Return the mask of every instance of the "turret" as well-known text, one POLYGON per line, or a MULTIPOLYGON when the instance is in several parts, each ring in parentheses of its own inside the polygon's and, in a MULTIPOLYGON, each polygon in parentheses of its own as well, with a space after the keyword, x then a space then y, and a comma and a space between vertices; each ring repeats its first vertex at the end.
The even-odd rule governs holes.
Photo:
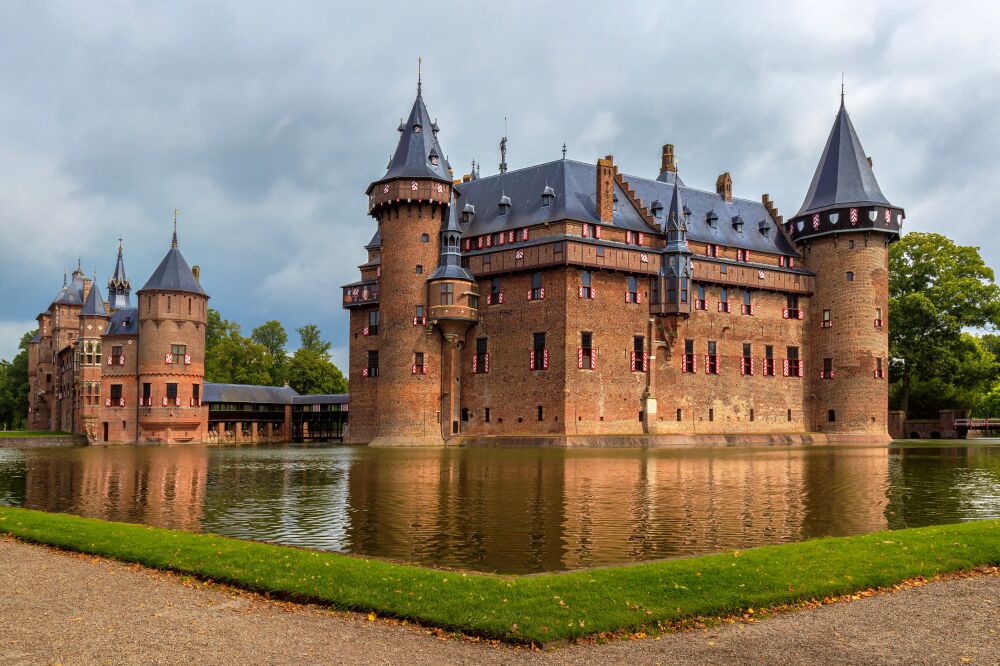
POLYGON ((841 98, 839 110, 802 207, 787 223, 787 231, 803 252, 806 267, 816 273, 815 291, 809 301, 810 355, 806 371, 810 379, 813 429, 839 437, 887 438, 888 380, 888 245, 899 238, 904 211, 890 203, 882 192, 841 98))
POLYGON ((79 316, 79 334, 77 344, 77 402, 79 409, 81 424, 80 430, 88 436, 89 441, 97 441, 103 401, 102 376, 104 353, 102 346, 102 339, 108 320, 108 312, 96 280, 96 272, 79 316))
POLYGON ((139 417, 140 441, 184 442, 201 440, 204 435, 201 402, 204 374, 205 332, 208 296, 200 285, 198 268, 190 268, 178 247, 175 218, 175 228, 171 247, 150 278, 138 293, 139 339, 138 362, 140 412, 139 417))
POLYGON ((130 298, 131 284, 126 275, 123 260, 123 248, 121 239, 119 239, 118 247, 117 260, 114 272, 107 285, 108 289, 109 306, 112 311, 131 308, 130 298))
POLYGON ((419 80, 417 95, 407 120, 400 124, 398 144, 383 177, 373 182, 367 190, 370 214, 378 223, 381 257, 378 281, 346 286, 344 304, 351 309, 351 366, 352 418, 351 439, 356 442, 441 444, 449 426, 448 416, 442 416, 442 335, 429 327, 429 306, 439 302, 440 292, 428 301, 428 276, 443 261, 448 268, 453 255, 441 253, 441 239, 448 224, 452 187, 449 166, 437 137, 439 129, 426 109, 419 80))
POLYGON ((659 276, 657 282, 657 292, 651 295, 651 312, 655 314, 688 316, 691 311, 690 287, 692 275, 691 257, 693 253, 688 247, 687 238, 689 212, 683 205, 678 182, 675 178, 670 206, 665 225, 666 244, 662 254, 659 276))

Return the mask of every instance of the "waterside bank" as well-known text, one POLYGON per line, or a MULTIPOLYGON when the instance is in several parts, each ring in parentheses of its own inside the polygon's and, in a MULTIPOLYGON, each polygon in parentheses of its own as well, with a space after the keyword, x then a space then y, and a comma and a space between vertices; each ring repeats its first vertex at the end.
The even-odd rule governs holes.
POLYGON ((318 603, 338 609, 360 611, 507 642, 541 644, 599 634, 650 630, 689 618, 716 616, 889 586, 910 579, 1000 563, 1000 521, 984 521, 808 541, 698 557, 556 574, 503 576, 426 568, 365 558, 20 509, 0 508, 0 532, 25 540, 209 579, 284 599, 318 603))

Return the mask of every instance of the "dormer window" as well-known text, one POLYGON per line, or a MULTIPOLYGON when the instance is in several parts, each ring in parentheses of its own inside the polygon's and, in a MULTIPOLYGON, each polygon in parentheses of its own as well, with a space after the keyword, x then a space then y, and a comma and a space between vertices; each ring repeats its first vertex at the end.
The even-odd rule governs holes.
POLYGON ((418 124, 414 125, 413 129, 414 133, 418 133, 418 134, 422 132, 422 126, 418 124))
POLYGON ((429 160, 432 165, 437 166, 439 163, 439 155, 433 147, 429 155, 429 160))
POLYGON ((619 208, 619 199, 616 193, 613 196, 613 210, 618 212, 619 208))
POLYGON ((744 222, 741 217, 738 215, 732 218, 732 225, 734 229, 737 233, 743 233, 744 222))
POLYGON ((504 194, 501 198, 499 202, 499 212, 501 216, 506 216, 511 206, 511 201, 509 197, 504 194))
POLYGON ((466 203, 463 209, 462 214, 462 219, 463 223, 467 224, 471 222, 475 214, 475 207, 470 203, 466 203))
POLYGON ((546 208, 550 206, 554 200, 555 196, 555 192, 551 186, 546 185, 543 191, 542 196, 542 207, 546 208))
POLYGON ((710 228, 715 229, 717 228, 718 220, 718 216, 713 209, 713 211, 709 211, 706 215, 706 222, 710 228))
POLYGON ((765 238, 769 237, 770 225, 765 220, 759 221, 758 227, 760 232, 765 238))
POLYGON ((656 219, 663 219, 663 205, 658 198, 651 203, 650 209, 652 213, 656 219))

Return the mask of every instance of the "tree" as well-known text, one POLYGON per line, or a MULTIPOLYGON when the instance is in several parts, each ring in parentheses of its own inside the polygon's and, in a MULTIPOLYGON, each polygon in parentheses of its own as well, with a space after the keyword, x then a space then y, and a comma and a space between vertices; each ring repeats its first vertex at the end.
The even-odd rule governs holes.
POLYGON ((19 344, 19 351, 10 362, 0 360, 0 428, 17 429, 24 427, 27 420, 28 398, 29 385, 28 376, 28 345, 38 330, 34 330, 23 334, 19 344))
POLYGON ((331 344, 322 340, 319 328, 315 325, 309 324, 297 329, 301 340, 301 347, 292 355, 288 368, 288 377, 289 385, 300 394, 323 394, 347 392, 347 382, 342 373, 330 360, 329 351, 331 344))
POLYGON ((955 379, 969 351, 969 342, 962 334, 963 328, 995 329, 1000 323, 1000 289, 994 282, 994 273, 983 261, 977 247, 957 245, 941 234, 909 233, 889 249, 890 355, 895 398, 901 411, 909 412, 911 391, 915 380, 946 382, 955 379))
POLYGON ((225 383, 259 385, 269 385, 271 379, 272 359, 267 349, 262 345, 237 334, 232 334, 219 342, 215 348, 212 366, 214 378, 210 380, 225 383))
POLYGON ((279 386, 283 385, 287 377, 287 353, 285 349, 288 339, 287 334, 282 324, 275 320, 271 320, 253 329, 251 336, 251 340, 263 346, 271 358, 270 385, 279 386))

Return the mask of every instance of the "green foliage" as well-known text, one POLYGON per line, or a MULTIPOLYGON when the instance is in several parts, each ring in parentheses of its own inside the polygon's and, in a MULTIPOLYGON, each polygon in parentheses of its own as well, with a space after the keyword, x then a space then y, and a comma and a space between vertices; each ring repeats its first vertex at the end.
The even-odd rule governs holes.
POLYGON ((19 351, 11 361, 0 360, 0 430, 12 430, 23 428, 27 421, 28 397, 29 386, 28 377, 28 344, 38 330, 34 330, 23 334, 19 344, 19 351))
POLYGON ((331 361, 329 355, 330 343, 322 340, 317 326, 311 324, 297 329, 301 340, 301 346, 290 359, 288 376, 290 386, 300 394, 347 393, 347 382, 342 373, 331 361))
POLYGON ((889 253, 889 286, 891 379, 894 383, 892 394, 898 408, 913 414, 910 398, 921 393, 932 399, 921 403, 919 412, 934 411, 933 395, 940 395, 940 408, 946 406, 970 409, 991 378, 997 377, 996 357, 991 351, 993 342, 981 343, 962 331, 971 328, 996 328, 1000 323, 1000 288, 994 282, 994 273, 984 262, 977 247, 957 245, 943 235, 930 233, 909 233, 892 246, 889 253))
POLYGON ((304 394, 339 393, 347 392, 347 382, 342 373, 331 361, 329 355, 330 343, 322 340, 319 328, 312 323, 297 329, 302 345, 290 358, 286 350, 288 336, 281 322, 272 320, 254 328, 249 338, 242 336, 240 326, 236 323, 223 319, 217 311, 209 309, 206 336, 206 381, 226 383, 282 386, 286 381, 298 392, 304 394))
POLYGON ((908 579, 967 569, 1000 562, 1000 521, 988 520, 809 541, 634 565, 553 574, 506 576, 434 569, 319 551, 36 511, 0 507, 0 531, 24 540, 182 573, 294 600, 315 602, 346 610, 361 611, 515 643, 544 642, 612 632, 651 630, 677 620, 756 611, 800 601, 849 594, 875 587, 887 587, 908 579))

